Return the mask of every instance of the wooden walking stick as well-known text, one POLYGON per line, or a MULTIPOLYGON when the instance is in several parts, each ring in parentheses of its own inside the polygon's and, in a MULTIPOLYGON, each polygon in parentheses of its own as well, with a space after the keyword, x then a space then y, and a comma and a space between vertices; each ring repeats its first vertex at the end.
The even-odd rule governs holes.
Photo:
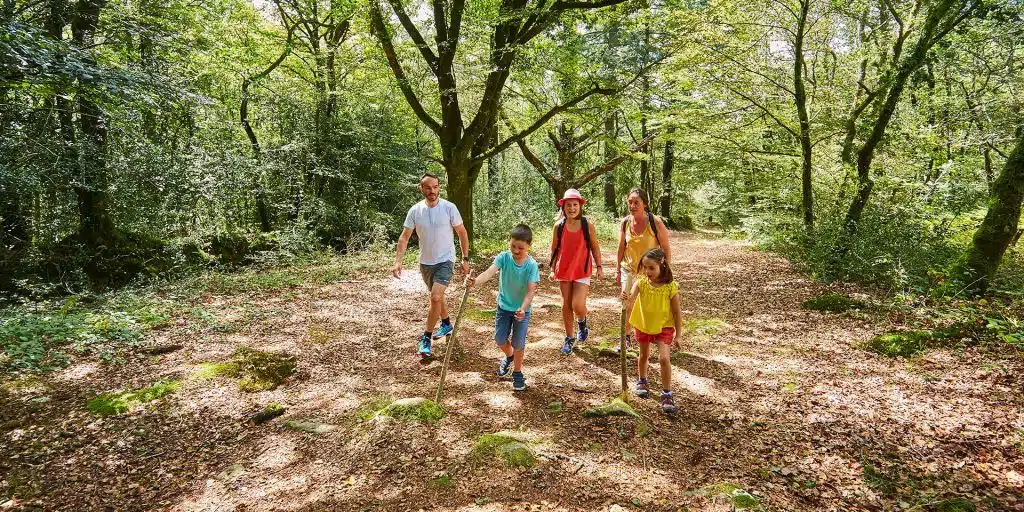
POLYGON ((620 354, 621 376, 621 381, 623 397, 627 396, 628 389, 627 376, 626 347, 625 336, 626 314, 626 307, 625 303, 622 303, 620 311, 620 354))
MULTIPOLYGON (((440 404, 442 398, 447 366, 453 350, 453 346, 456 345, 456 336, 466 303, 468 297, 469 287, 465 286, 464 292, 452 331, 447 340, 445 354, 443 359, 440 380, 436 391, 435 402, 440 404)), ((472 271, 467 276, 467 278, 471 277, 472 271)))

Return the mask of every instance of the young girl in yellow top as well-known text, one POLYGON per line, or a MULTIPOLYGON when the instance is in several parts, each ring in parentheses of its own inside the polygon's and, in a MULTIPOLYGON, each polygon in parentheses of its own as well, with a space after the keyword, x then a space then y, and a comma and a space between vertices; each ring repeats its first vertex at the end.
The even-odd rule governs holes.
POLYGON ((639 343, 640 350, 637 364, 638 376, 635 393, 639 397, 645 398, 649 396, 647 376, 651 342, 657 344, 658 348, 662 389, 661 405, 664 413, 671 415, 676 411, 671 389, 671 381, 672 369, 670 359, 670 345, 680 347, 681 329, 682 323, 678 285, 674 280, 664 251, 658 247, 645 252, 637 268, 637 279, 633 285, 627 302, 632 309, 629 321, 634 327, 636 339, 639 343))

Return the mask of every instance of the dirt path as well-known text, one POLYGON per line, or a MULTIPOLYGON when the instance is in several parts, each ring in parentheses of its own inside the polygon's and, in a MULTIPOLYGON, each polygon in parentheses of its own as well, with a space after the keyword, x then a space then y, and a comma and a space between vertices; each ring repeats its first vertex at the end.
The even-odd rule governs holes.
MULTIPOLYGON (((493 376, 497 360, 486 310, 493 310, 496 282, 474 290, 461 339, 467 354, 450 369, 444 405, 448 415, 436 424, 358 420, 358 408, 378 397, 433 396, 440 364, 421 365, 412 353, 427 301, 417 274, 408 271, 399 281, 376 275, 369 282, 298 288, 264 296, 210 296, 207 306, 228 329, 191 333, 185 327, 162 330, 157 336, 187 345, 184 350, 119 366, 82 362, 31 385, 1 391, 0 502, 10 509, 83 510, 89 509, 203 511, 228 510, 604 510, 614 505, 631 510, 728 510, 732 500, 717 495, 737 487, 754 495, 765 510, 934 510, 943 499, 966 498, 980 510, 1024 510, 1024 403, 1020 359, 994 360, 979 352, 936 350, 911 360, 883 358, 858 348, 858 343, 886 330, 883 319, 807 312, 799 304, 826 289, 798 275, 785 260, 733 241, 706 239, 696 234, 674 234, 672 241, 690 335, 673 364, 679 417, 663 418, 654 399, 633 402, 645 420, 583 418, 584 409, 604 402, 619 390, 618 359, 584 354, 560 357, 561 332, 557 288, 545 280, 536 303, 527 350, 528 392, 513 395, 509 381, 493 376), (275 390, 244 394, 230 378, 187 379, 202 362, 225 361, 239 345, 296 354, 300 374, 275 390), (144 387, 161 378, 183 380, 180 390, 136 412, 100 419, 85 411, 85 402, 98 392, 144 387), (467 456, 476 437, 501 430, 518 430, 535 440, 539 463, 523 471, 467 456), (286 405, 285 416, 257 427, 246 420, 270 401, 286 405), (330 431, 309 435, 283 428, 286 420, 316 421, 330 431)), ((618 308, 613 279, 596 282, 590 302, 593 345, 616 336, 618 308)), ((461 289, 452 291, 449 302, 456 303, 461 289)))

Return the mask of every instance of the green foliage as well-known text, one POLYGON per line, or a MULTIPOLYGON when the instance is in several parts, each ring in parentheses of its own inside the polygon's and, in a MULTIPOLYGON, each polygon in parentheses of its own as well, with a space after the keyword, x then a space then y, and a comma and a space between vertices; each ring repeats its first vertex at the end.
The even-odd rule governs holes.
POLYGON ((836 313, 840 313, 855 309, 863 309, 867 305, 862 301, 857 300, 841 294, 827 294, 822 296, 810 299, 802 303, 801 306, 806 309, 836 313))
POLYGON ((181 384, 176 381, 160 381, 148 387, 126 392, 102 394, 90 400, 87 405, 88 412, 102 416, 118 415, 129 411, 142 404, 148 403, 177 391, 181 384))
POLYGON ((710 485, 701 488, 698 493, 706 497, 721 496, 728 497, 732 502, 733 510, 742 510, 761 511, 765 509, 760 505, 760 500, 738 485, 727 482, 722 482, 710 485))

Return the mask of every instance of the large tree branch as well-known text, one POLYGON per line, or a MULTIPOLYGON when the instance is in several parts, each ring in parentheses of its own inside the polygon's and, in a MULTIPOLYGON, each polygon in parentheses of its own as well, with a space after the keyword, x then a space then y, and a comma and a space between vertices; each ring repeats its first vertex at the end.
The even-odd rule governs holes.
POLYGON ((566 102, 552 108, 527 128, 513 135, 501 143, 481 155, 475 157, 474 162, 479 161, 481 162, 492 156, 499 154, 513 144, 528 136, 540 128, 556 115, 569 109, 595 94, 610 95, 622 90, 618 88, 607 88, 599 86, 595 86, 589 90, 566 102))
MULTIPOLYGON (((629 153, 623 153, 614 158, 594 167, 577 180, 576 186, 580 187, 584 186, 598 177, 611 171, 627 159, 632 157, 629 153)), ((631 152, 637 152, 644 149, 658 134, 656 129, 632 148, 631 152)))
POLYGON ((564 1, 558 0, 552 6, 552 10, 586 9, 591 9, 607 7, 623 3, 627 0, 600 0, 593 2, 582 2, 564 1))
POLYGON ((390 34, 384 22, 378 0, 373 0, 371 4, 371 19, 373 31, 380 43, 390 67, 407 102, 421 121, 436 134, 440 136, 441 126, 423 107, 420 101, 412 89, 394 49, 390 34))
POLYGON ((388 0, 398 18, 405 30, 413 41, 435 76, 438 74, 438 58, 433 52, 405 11, 400 0, 388 0))

